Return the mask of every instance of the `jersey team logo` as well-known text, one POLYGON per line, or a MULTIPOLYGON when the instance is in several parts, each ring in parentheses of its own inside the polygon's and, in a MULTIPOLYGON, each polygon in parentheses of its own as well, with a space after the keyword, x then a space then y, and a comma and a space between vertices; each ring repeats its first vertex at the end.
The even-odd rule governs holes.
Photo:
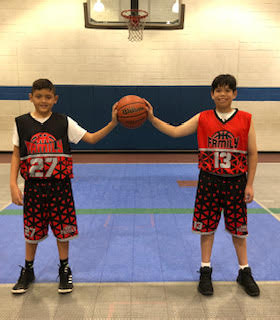
POLYGON ((39 132, 31 137, 30 142, 29 141, 25 141, 25 142, 27 149, 28 154, 51 153, 63 153, 63 147, 62 140, 56 140, 54 136, 48 133, 44 132, 39 132))
POLYGON ((210 148, 233 149, 237 149, 239 142, 239 137, 234 137, 232 133, 226 130, 220 130, 222 131, 218 131, 211 136, 213 137, 208 137, 208 147, 210 148))

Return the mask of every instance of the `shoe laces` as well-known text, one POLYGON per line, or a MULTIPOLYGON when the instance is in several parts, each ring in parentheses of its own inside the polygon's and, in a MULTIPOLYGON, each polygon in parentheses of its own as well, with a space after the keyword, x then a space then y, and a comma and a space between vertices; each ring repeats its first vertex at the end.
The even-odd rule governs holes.
POLYGON ((20 265, 18 266, 21 267, 21 271, 20 276, 18 280, 18 283, 23 283, 21 282, 25 281, 26 268, 20 265))
POLYGON ((210 278, 211 280, 211 268, 207 267, 203 267, 205 268, 202 268, 196 272, 200 273, 200 278, 204 280, 205 279, 209 280, 210 278))
POLYGON ((70 268, 68 264, 67 264, 64 266, 58 265, 59 269, 59 273, 63 272, 64 273, 68 273, 68 271, 70 268))
POLYGON ((245 280, 243 281, 247 281, 255 283, 255 282, 250 269, 248 268, 246 268, 241 271, 243 279, 245 280))
POLYGON ((69 268, 67 264, 66 266, 64 266, 63 272, 66 273, 68 273, 69 268))
POLYGON ((20 277, 21 277, 25 274, 26 270, 26 268, 21 265, 18 266, 21 267, 21 272, 20 277))
POLYGON ((58 265, 59 267, 59 273, 57 277, 57 281, 59 277, 63 277, 63 279, 67 279, 68 284, 69 283, 72 283, 72 274, 69 273, 69 270, 70 268, 68 264, 63 267, 63 266, 58 265))

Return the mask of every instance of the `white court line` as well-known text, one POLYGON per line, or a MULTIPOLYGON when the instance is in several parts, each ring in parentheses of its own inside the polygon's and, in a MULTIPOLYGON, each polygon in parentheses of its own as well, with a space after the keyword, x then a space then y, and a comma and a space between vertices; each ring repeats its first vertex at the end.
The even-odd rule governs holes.
MULTIPOLYGON (((120 285, 126 287, 128 287, 132 285, 135 286, 151 285, 156 287, 157 286, 166 286, 173 285, 171 286, 177 285, 178 287, 180 286, 193 285, 197 286, 197 281, 167 281, 165 282, 102 282, 75 282, 74 285, 77 286, 81 287, 98 286, 102 287, 111 286, 116 287, 120 285)), ((33 283, 37 286, 47 287, 52 286, 57 286, 57 282, 46 282, 48 283, 40 282, 35 282, 33 283)), ((215 284, 216 285, 231 285, 236 284, 236 281, 224 281, 212 280, 215 284)), ((258 281, 257 280, 258 284, 267 285, 280 285, 280 281, 278 280, 273 281, 269 280, 271 281, 258 281)), ((0 283, 0 288, 3 287, 10 287, 14 285, 14 283, 0 283)))
POLYGON ((6 204, 0 208, 0 212, 4 210, 6 208, 11 204, 12 204, 11 200, 10 202, 7 203, 9 204, 6 204))
POLYGON ((260 202, 255 199, 253 200, 257 203, 265 210, 270 214, 276 219, 279 221, 280 221, 280 215, 277 215, 275 214, 269 209, 260 202))
MULTIPOLYGON (((12 204, 12 201, 9 201, 9 202, 1 207, 0 208, 0 212, 1 212, 10 205, 12 204)), ((23 189, 24 187, 24 183, 22 182, 21 181, 18 185, 20 189, 23 189)), ((21 205, 20 207, 22 207, 21 205)))

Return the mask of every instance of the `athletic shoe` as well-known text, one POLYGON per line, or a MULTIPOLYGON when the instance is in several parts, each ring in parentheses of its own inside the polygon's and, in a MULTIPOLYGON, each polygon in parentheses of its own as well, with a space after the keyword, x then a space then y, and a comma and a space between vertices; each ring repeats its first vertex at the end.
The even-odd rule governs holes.
POLYGON ((239 270, 239 273, 236 281, 242 286, 248 295, 253 296, 259 296, 260 292, 259 288, 252 275, 250 266, 239 270))
POLYGON ((60 281, 58 291, 59 293, 63 294, 72 292, 73 288, 72 277, 72 273, 70 268, 67 264, 66 266, 60 266, 59 271, 59 275, 60 281))
POLYGON ((198 287, 198 290, 201 294, 209 296, 209 295, 213 295, 213 288, 211 279, 212 269, 211 267, 201 267, 200 270, 200 279, 198 287))
POLYGON ((28 289, 30 285, 35 279, 34 271, 33 268, 29 268, 27 269, 23 267, 20 268, 22 268, 21 271, 20 276, 17 282, 14 286, 11 291, 14 294, 20 294, 25 293, 28 289))

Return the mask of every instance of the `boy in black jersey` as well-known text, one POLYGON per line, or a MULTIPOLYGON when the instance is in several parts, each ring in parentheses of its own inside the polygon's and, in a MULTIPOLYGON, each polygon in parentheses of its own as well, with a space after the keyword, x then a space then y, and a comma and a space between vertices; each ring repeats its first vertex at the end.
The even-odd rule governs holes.
POLYGON ((18 205, 23 205, 24 211, 24 233, 26 242, 25 267, 22 267, 19 279, 12 289, 12 293, 18 294, 26 292, 29 286, 35 279, 33 268, 33 264, 38 243, 47 237, 49 224, 57 240, 57 244, 60 261, 59 276, 60 280, 58 293, 68 293, 72 291, 72 273, 68 263, 69 241, 78 235, 74 202, 71 188, 72 168, 72 159, 69 142, 77 143, 82 140, 88 143, 95 144, 111 132, 117 124, 117 116, 116 103, 112 109, 112 120, 102 129, 94 133, 89 133, 69 117, 51 111, 58 99, 54 85, 47 79, 39 79, 34 82, 29 97, 35 108, 33 112, 17 117, 13 138, 14 149, 11 162, 10 185, 12 202, 18 205), (19 170, 25 181, 24 198, 19 188, 17 181, 19 170))
POLYGON ((247 294, 254 296, 259 296, 259 289, 252 275, 248 264, 246 240, 247 232, 247 212, 246 203, 253 202, 253 184, 257 163, 257 152, 255 130, 249 113, 232 108, 231 104, 233 99, 237 96, 236 81, 232 75, 218 75, 212 82, 211 96, 216 106, 214 110, 207 110, 200 113, 178 126, 173 126, 161 120, 154 116, 152 107, 147 101, 148 117, 154 127, 173 138, 186 136, 197 132, 199 152, 199 164, 200 172, 195 205, 192 230, 201 235, 201 258, 200 279, 198 290, 204 295, 213 295, 213 288, 211 279, 212 269, 210 261, 215 232, 219 223, 222 209, 224 213, 226 230, 231 233, 239 264, 237 282, 243 286, 247 294))

